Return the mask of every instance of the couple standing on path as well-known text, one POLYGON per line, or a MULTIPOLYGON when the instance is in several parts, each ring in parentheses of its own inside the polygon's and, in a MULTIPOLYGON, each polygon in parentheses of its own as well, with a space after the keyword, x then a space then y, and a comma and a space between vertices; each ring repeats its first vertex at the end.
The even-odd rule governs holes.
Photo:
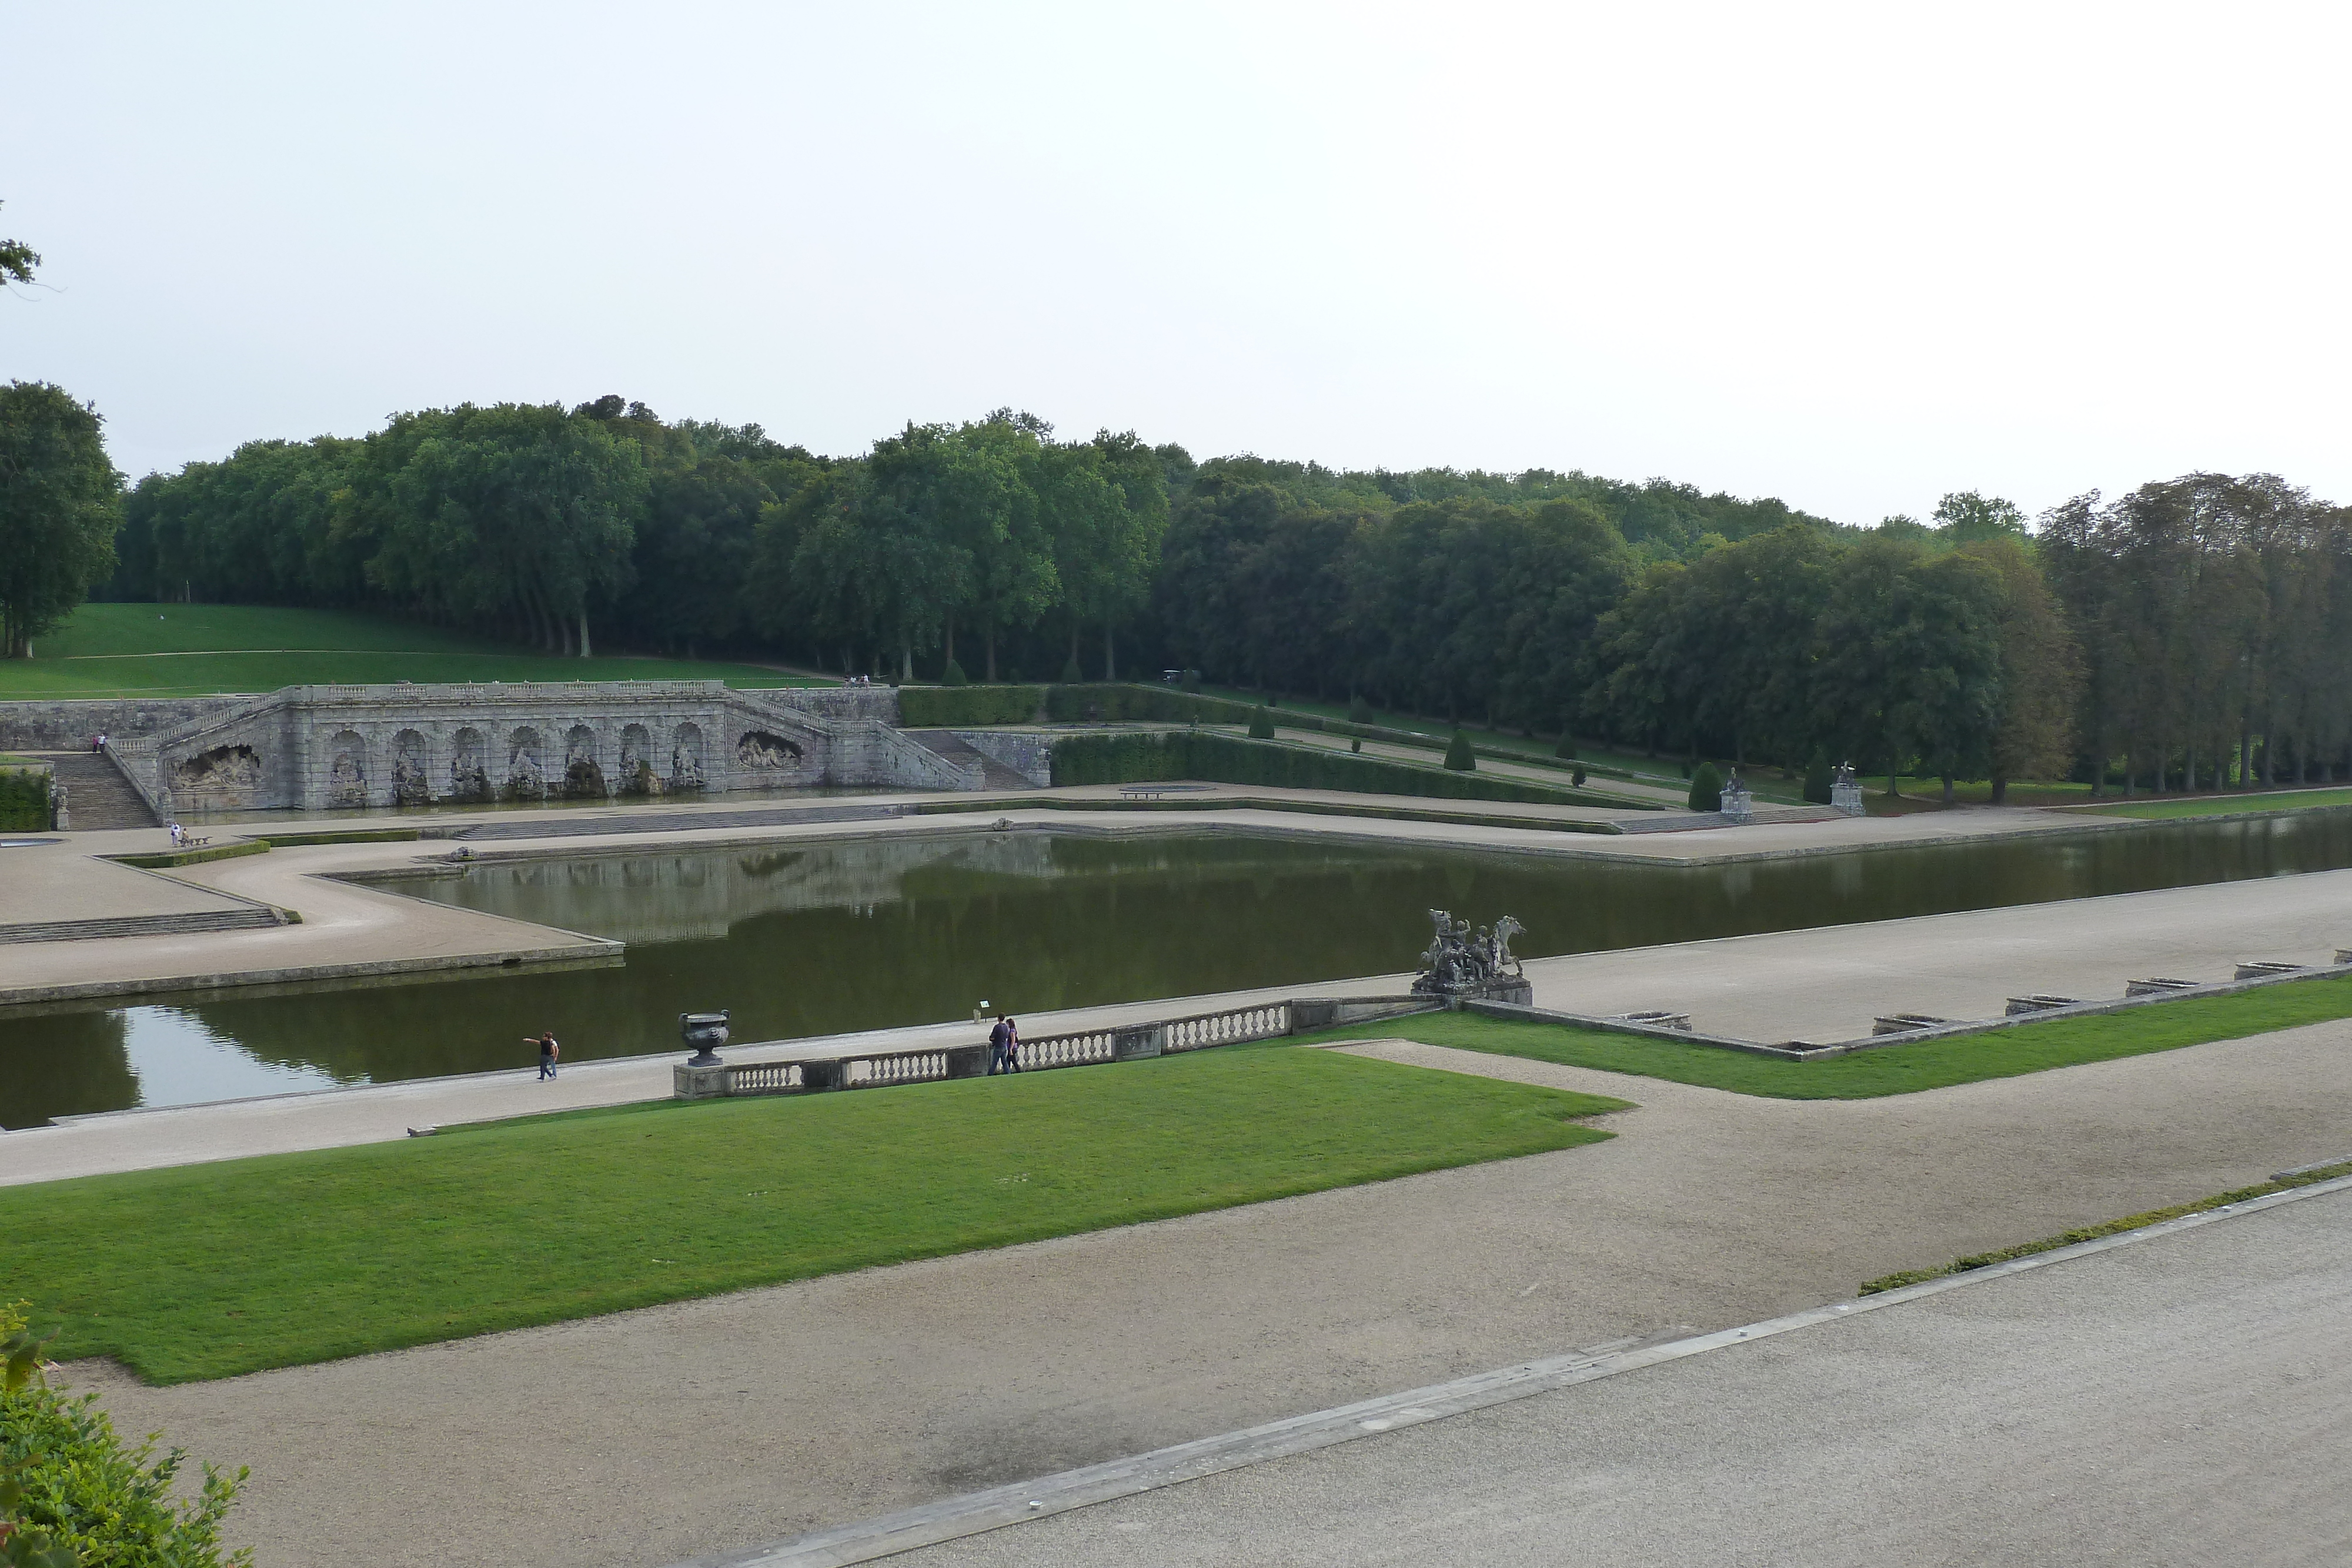
POLYGON ((1019 1045, 1016 1021, 1008 1016, 997 1019, 990 1033, 991 1058, 988 1071, 989 1075, 1020 1071, 1017 1053, 1019 1045))
POLYGON ((540 1069, 539 1078, 541 1082, 557 1077, 556 1062, 560 1055, 560 1045, 551 1031, 543 1031, 539 1037, 525 1037, 524 1044, 535 1044, 539 1049, 540 1069))

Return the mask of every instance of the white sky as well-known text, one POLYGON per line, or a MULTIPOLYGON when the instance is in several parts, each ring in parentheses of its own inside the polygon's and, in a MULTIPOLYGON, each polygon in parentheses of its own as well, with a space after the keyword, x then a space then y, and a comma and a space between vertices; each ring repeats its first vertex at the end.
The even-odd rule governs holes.
POLYGON ((856 451, 909 420, 957 420, 1010 402, 1079 434, 1108 424, 1210 455, 1244 450, 1350 466, 1577 467, 1625 479, 1662 475, 1864 522, 1971 487, 2042 507, 2197 468, 2274 471, 2352 500, 2345 71, 2352 11, 2324 5, 1627 6, 955 5, 32 5, 0 6, 0 230, 45 253, 44 285, 0 298, 0 376, 52 379, 100 407, 118 464, 133 476, 261 437, 363 433, 404 407, 623 393, 664 413, 751 422, 823 452, 856 451))

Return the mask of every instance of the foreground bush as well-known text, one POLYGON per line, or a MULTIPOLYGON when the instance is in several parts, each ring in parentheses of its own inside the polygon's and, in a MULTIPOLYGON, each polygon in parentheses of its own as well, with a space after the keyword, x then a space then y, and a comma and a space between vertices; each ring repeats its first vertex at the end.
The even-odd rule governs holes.
POLYGON ((39 1358, 43 1340, 32 1334, 21 1310, 0 1308, 0 1564, 15 1568, 223 1568, 249 1563, 249 1551, 223 1555, 219 1529, 247 1472, 225 1477, 207 1464, 198 1497, 175 1502, 171 1489, 185 1458, 176 1448, 157 1458, 153 1436, 133 1448, 126 1446, 90 1395, 70 1399, 47 1385, 39 1358))

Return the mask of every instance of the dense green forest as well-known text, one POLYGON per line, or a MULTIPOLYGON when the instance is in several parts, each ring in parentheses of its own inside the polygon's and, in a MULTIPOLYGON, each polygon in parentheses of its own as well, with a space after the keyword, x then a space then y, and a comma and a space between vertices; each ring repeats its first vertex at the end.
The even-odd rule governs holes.
POLYGON ((2107 503, 2087 495, 2030 525, 2013 505, 1969 494, 1948 496, 1932 518, 1851 528, 1762 500, 1566 473, 1354 472, 1245 455, 1196 462, 1183 448, 1108 432, 1076 441, 1009 409, 961 425, 910 425, 856 458, 823 457, 746 426, 667 420, 611 396, 582 406, 468 405, 403 414, 366 438, 262 443, 140 483, 125 498, 108 597, 367 607, 572 653, 591 647, 777 658, 903 680, 1104 678, 1184 667, 1220 682, 1549 733, 1574 729, 1654 749, 1800 766, 1816 756, 1967 779, 2073 776, 2158 789, 2337 774, 2352 740, 2348 516, 2273 476, 2187 476, 2107 503))

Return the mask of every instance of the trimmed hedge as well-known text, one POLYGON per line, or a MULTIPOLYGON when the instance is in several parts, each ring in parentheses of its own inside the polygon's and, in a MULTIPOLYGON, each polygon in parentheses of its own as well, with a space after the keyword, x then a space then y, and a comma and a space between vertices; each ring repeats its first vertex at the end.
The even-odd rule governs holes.
POLYGON ((1045 702, 1045 688, 1034 685, 982 685, 949 687, 900 687, 898 695, 901 725, 908 728, 968 727, 1028 724, 1045 702))
POLYGON ((1051 752, 1054 786, 1162 781, 1183 779, 1296 789, 1530 803, 1621 806, 1625 804, 1567 789, 1303 747, 1191 731, 1066 737, 1055 740, 1051 752))
MULTIPOLYGON (((1261 707, 1258 704, 1195 694, 1162 684, 1089 683, 1039 686, 900 687, 901 723, 908 727, 971 727, 1029 723, 1041 705, 1055 723, 1084 722, 1249 725, 1261 707)), ((1274 709, 1274 721, 1284 727, 1444 751, 1447 738, 1417 730, 1320 716, 1294 709, 1274 709)), ((1472 743, 1475 757, 1572 771, 1577 762, 1536 752, 1472 743)), ((1596 777, 1631 779, 1625 769, 1585 763, 1586 771, 1596 777)))
POLYGON ((0 769, 0 831, 46 831, 51 826, 49 811, 49 772, 46 769, 26 768, 0 769))

